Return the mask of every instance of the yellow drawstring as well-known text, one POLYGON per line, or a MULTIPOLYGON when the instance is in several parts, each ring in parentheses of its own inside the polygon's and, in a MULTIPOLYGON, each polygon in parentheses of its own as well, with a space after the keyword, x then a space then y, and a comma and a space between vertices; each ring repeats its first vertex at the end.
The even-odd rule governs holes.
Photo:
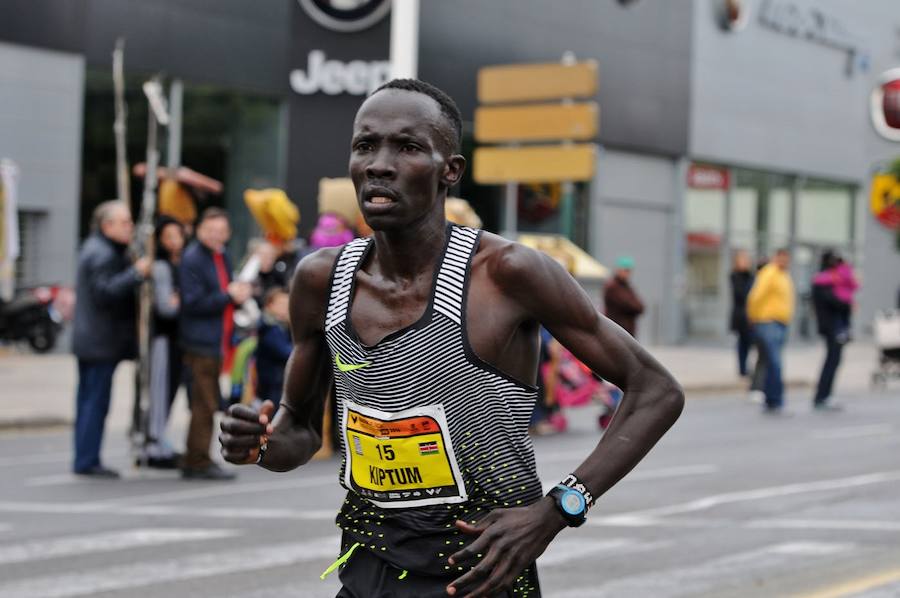
POLYGON ((407 570, 403 570, 401 574, 398 578, 400 580, 406 579, 408 572, 407 570))
POLYGON ((347 562, 354 551, 357 547, 361 546, 361 544, 357 542, 352 545, 349 549, 332 564, 320 575, 320 579, 323 580, 342 565, 347 562))

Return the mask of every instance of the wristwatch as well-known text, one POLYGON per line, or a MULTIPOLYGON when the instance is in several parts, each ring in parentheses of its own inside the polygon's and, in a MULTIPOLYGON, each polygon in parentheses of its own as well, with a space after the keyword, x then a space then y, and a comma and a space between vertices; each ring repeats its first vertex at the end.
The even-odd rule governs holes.
POLYGON ((588 506, 588 502, 583 493, 575 489, 562 484, 558 484, 547 494, 555 500, 555 505, 562 515, 569 527, 579 527, 585 522, 588 506))

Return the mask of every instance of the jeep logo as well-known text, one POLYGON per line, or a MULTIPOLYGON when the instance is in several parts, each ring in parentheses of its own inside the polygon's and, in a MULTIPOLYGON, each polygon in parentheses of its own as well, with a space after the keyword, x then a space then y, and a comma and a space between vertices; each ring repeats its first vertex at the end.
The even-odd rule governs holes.
POLYGON ((350 32, 359 31, 372 26, 382 19, 390 10, 391 0, 299 0, 299 4, 303 9, 316 23, 330 30, 341 32, 350 32))
POLYGON ((376 61, 368 62, 356 60, 345 63, 337 60, 326 60, 326 54, 321 50, 312 50, 308 56, 308 65, 306 71, 297 68, 290 73, 290 85, 295 92, 302 95, 310 95, 320 92, 330 95, 348 94, 355 95, 366 95, 390 79, 390 61, 376 61))

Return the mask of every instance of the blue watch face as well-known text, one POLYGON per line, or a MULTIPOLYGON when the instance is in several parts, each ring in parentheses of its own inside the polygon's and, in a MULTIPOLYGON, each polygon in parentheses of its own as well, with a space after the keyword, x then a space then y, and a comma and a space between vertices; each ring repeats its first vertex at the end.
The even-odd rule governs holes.
POLYGON ((571 515, 581 515, 584 513, 586 504, 584 498, 581 493, 573 490, 568 490, 561 496, 560 503, 565 512, 571 515))

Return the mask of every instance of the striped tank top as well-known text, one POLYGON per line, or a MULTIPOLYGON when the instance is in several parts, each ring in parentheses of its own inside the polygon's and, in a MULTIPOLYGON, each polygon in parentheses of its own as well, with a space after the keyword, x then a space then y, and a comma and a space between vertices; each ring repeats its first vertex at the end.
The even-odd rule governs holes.
MULTIPOLYGON (((395 567, 423 574, 455 578, 463 568, 448 565, 447 557, 474 539, 457 531, 454 520, 478 521, 493 509, 529 505, 543 496, 527 426, 537 397, 537 388, 515 381, 474 354, 466 335, 466 299, 472 261, 480 240, 480 231, 448 224, 445 247, 432 284, 429 303, 419 321, 391 334, 372 346, 365 346, 354 331, 350 317, 356 274, 374 245, 372 239, 356 239, 342 249, 333 270, 325 330, 333 365, 342 462, 339 482, 349 491, 336 521, 348 543, 359 543, 395 567)), ((521 577, 520 593, 537 593, 532 569, 521 577)))

